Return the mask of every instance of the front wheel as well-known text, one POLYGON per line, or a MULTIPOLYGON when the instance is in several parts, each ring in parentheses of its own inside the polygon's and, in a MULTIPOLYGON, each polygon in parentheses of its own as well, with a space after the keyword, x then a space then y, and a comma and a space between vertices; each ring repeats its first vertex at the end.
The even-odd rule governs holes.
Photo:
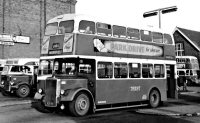
POLYGON ((161 101, 160 95, 159 91, 154 89, 154 90, 151 91, 149 95, 149 105, 153 108, 158 107, 161 101))
POLYGON ((22 97, 20 98, 24 98, 28 96, 29 96, 30 92, 30 89, 28 85, 20 85, 16 92, 17 96, 22 97))
POLYGON ((77 94, 72 102, 69 102, 69 109, 72 114, 72 115, 77 116, 83 116, 87 114, 90 108, 90 100, 87 94, 86 94, 82 92, 77 94))

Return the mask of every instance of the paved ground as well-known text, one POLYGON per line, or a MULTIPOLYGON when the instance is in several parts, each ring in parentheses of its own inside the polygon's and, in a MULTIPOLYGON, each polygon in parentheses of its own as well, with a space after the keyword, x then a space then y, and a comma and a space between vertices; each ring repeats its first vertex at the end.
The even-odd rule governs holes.
MULTIPOLYGON (((152 114, 160 115, 179 116, 200 116, 200 87, 198 86, 196 87, 187 87, 188 91, 184 91, 180 90, 179 97, 179 99, 168 99, 168 101, 164 102, 163 106, 156 108, 140 108, 136 111, 139 113, 152 114)), ((14 97, 10 96, 12 97, 8 97, 0 98, 0 107, 2 107, 16 105, 30 104, 32 102, 30 98, 23 99, 14 97)), ((1 94, 0 92, 0 97, 4 97, 1 94)))
POLYGON ((140 113, 151 114, 161 115, 178 116, 200 116, 200 87, 188 87, 188 91, 182 91, 182 89, 179 93, 179 99, 168 99, 168 101, 164 102, 163 106, 156 108, 148 108, 140 109, 136 112, 140 113))

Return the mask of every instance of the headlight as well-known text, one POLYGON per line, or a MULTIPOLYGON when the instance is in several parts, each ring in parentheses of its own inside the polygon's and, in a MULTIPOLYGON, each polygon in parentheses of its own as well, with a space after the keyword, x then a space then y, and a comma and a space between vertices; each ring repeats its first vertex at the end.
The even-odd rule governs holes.
POLYGON ((3 86, 4 82, 4 81, 2 81, 1 83, 3 86))
POLYGON ((14 82, 12 81, 10 81, 10 85, 14 85, 14 82))
POLYGON ((41 94, 42 93, 42 89, 41 88, 37 91, 41 94))
POLYGON ((65 92, 64 90, 61 90, 61 91, 62 96, 65 92))

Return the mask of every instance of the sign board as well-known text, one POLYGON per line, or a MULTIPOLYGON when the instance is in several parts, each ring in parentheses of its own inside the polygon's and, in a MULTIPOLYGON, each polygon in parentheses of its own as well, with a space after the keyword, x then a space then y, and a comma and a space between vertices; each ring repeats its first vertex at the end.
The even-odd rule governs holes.
POLYGON ((0 34, 0 42, 2 42, 0 44, 5 45, 14 45, 14 42, 19 43, 30 43, 30 37, 20 36, 15 36, 7 34, 0 34), (2 43, 3 42, 10 42, 8 43, 2 43))
POLYGON ((145 44, 133 43, 128 42, 112 41, 107 41, 99 39, 94 39, 94 47, 96 47, 96 49, 100 52, 110 52, 122 54, 138 55, 153 56, 163 56, 164 50, 163 52, 163 47, 149 44, 145 44))
POLYGON ((12 42, 13 40, 13 36, 11 35, 5 34, 1 34, 0 37, 0 41, 8 41, 12 42))
POLYGON ((6 41, 7 42, 3 41, 0 41, 0 45, 4 45, 13 46, 14 44, 14 42, 10 42, 6 41))
POLYGON ((19 43, 30 43, 30 37, 20 36, 13 36, 13 41, 19 43))

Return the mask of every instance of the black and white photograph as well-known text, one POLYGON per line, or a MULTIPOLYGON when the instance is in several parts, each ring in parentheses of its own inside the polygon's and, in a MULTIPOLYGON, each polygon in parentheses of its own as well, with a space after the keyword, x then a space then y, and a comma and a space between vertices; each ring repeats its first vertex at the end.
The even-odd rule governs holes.
POLYGON ((196 0, 126 0, 122 1, 118 0, 0 0, 0 123, 162 123, 200 123, 200 18, 198 13, 200 12, 200 2, 196 0))

